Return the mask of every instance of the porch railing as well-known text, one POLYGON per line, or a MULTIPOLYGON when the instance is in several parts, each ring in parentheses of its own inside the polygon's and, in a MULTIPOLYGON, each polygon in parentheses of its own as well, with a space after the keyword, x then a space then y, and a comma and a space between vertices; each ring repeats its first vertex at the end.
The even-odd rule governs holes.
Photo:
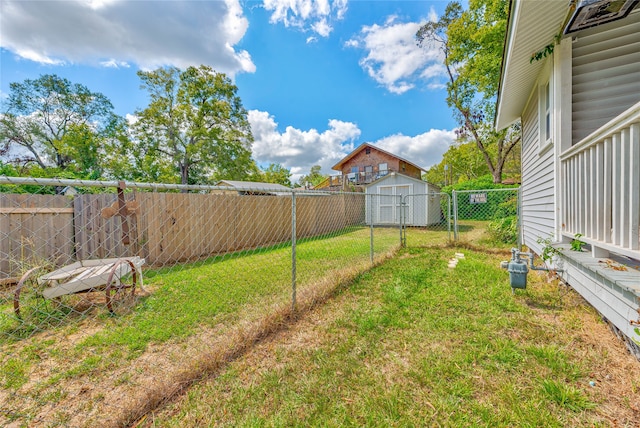
POLYGON ((393 169, 389 168, 385 170, 364 171, 349 173, 345 175, 335 175, 327 177, 324 181, 315 186, 315 189, 334 188, 340 187, 341 188, 346 187, 349 185, 363 185, 368 184, 391 173, 402 173, 393 169))
POLYGON ((576 234, 581 234, 580 240, 591 245, 594 257, 605 257, 612 252, 640 259, 640 241, 639 234, 640 212, 640 102, 594 132, 561 154, 561 179, 559 184, 562 222, 562 234, 565 240, 575 238, 576 234))

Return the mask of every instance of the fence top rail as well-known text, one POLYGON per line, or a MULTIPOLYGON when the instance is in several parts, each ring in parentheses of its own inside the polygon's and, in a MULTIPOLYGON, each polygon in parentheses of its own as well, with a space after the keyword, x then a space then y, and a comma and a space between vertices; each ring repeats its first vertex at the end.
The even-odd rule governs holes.
POLYGON ((521 188, 519 187, 515 187, 511 188, 507 188, 489 189, 464 190, 453 190, 453 192, 458 193, 482 193, 486 192, 503 191, 517 191, 521 188))
POLYGON ((71 187, 87 187, 106 188, 111 187, 116 188, 120 187, 155 190, 181 190, 204 191, 252 192, 265 192, 272 193, 276 195, 289 195, 294 193, 298 196, 328 196, 350 194, 364 196, 364 193, 358 192, 341 192, 304 189, 284 189, 275 187, 273 188, 261 186, 241 188, 230 186, 198 185, 188 185, 164 183, 154 183, 123 181, 110 180, 112 181, 46 178, 24 177, 15 177, 0 175, 0 184, 11 185, 31 185, 48 186, 71 187))
POLYGON ((398 195, 404 198, 413 197, 439 197, 452 198, 450 197, 452 196, 447 193, 443 192, 430 192, 426 193, 414 193, 403 195, 398 195))
MULTIPOLYGON (((106 187, 119 187, 120 181, 110 181, 88 180, 68 179, 46 178, 22 177, 12 177, 0 175, 0 184, 27 185, 56 186, 106 187)), ((124 181, 124 186, 132 188, 161 189, 176 190, 202 190, 209 189, 214 186, 192 185, 166 184, 132 182, 124 181)))

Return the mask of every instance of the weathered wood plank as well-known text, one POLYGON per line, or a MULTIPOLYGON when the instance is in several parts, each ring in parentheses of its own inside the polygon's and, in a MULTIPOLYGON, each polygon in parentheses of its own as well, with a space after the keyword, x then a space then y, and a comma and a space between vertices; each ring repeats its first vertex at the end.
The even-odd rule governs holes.
POLYGON ((73 208, 19 208, 20 207, 12 208, 4 208, 0 207, 0 214, 69 214, 74 212, 73 208))
POLYGON ((65 196, 56 195, 8 194, 0 194, 0 206, 3 210, 0 214, 0 263, 1 271, 0 276, 5 277, 17 275, 27 266, 41 264, 47 259, 58 266, 73 258, 73 232, 70 227, 73 220, 72 200, 65 196))

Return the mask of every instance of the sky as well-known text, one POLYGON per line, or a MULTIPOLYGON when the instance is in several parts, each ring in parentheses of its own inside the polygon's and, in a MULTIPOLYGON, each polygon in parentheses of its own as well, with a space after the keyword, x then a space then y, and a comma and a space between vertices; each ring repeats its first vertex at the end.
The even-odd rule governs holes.
POLYGON ((183 68, 205 64, 228 75, 236 85, 249 119, 254 139, 252 150, 254 159, 262 168, 277 162, 291 171, 294 182, 314 165, 321 165, 323 174, 338 174, 330 168, 361 144, 369 143, 402 157, 426 169, 438 163, 455 138, 456 124, 446 103, 445 77, 438 46, 417 46, 414 35, 422 23, 437 19, 447 5, 446 1, 338 0, 192 0, 188 1, 170 0, 0 0, 0 101, 6 100, 10 83, 33 79, 45 74, 55 74, 108 96, 117 114, 128 117, 147 106, 148 100, 136 72, 167 66, 183 68))

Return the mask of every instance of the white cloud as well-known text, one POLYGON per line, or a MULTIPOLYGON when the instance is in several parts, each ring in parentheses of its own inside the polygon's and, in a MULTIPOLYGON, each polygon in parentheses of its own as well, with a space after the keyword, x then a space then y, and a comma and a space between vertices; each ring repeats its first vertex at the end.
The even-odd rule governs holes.
POLYGON ((106 68, 128 68, 130 67, 128 63, 123 61, 118 61, 114 59, 109 59, 111 60, 100 62, 100 65, 106 68))
MULTIPOLYGON (((355 142, 362 133, 356 124, 333 119, 328 121, 328 129, 322 132, 315 129, 301 130, 289 126, 283 133, 278 131, 278 125, 273 117, 268 112, 252 110, 247 113, 255 141, 252 148, 254 159, 261 164, 278 163, 292 171, 292 181, 297 181, 301 175, 308 174, 312 166, 321 165, 323 174, 335 175, 339 172, 331 170, 332 166, 354 150, 359 143, 355 142)), ((443 155, 456 138, 455 131, 433 129, 425 133, 413 137, 400 134, 390 136, 370 143, 425 168, 429 167, 440 162, 443 155)))
MULTIPOLYGON (((437 46, 429 46, 419 47, 416 42, 416 33, 422 24, 413 22, 406 23, 398 22, 397 16, 389 16, 383 25, 376 24, 363 27, 358 35, 344 43, 344 47, 363 49, 366 54, 360 61, 361 67, 376 81, 392 93, 401 94, 413 88, 418 84, 424 86, 435 83, 439 84, 445 71, 442 65, 442 55, 437 46)), ((432 8, 429 14, 429 20, 438 19, 432 8)))
POLYGON ((249 22, 243 15, 239 0, 211 1, 167 1, 79 0, 57 1, 24 1, 2 0, 2 13, 0 17, 0 26, 2 30, 2 47, 25 59, 47 64, 77 63, 107 66, 127 64, 136 64, 143 69, 153 69, 161 66, 172 65, 184 68, 191 65, 207 64, 232 76, 241 71, 252 72, 256 69, 248 52, 233 48, 244 36, 249 22))
POLYGON ((322 132, 315 129, 301 130, 288 126, 282 134, 277 129, 278 125, 273 117, 267 112, 255 110, 249 110, 248 116, 254 138, 252 150, 254 158, 257 162, 265 164, 272 163, 278 163, 291 170, 293 181, 297 181, 301 175, 308 174, 312 166, 321 165, 323 174, 336 174, 330 168, 354 149, 354 140, 360 136, 361 132, 356 124, 333 119, 328 121, 328 129, 322 132))
POLYGON ((427 132, 412 137, 399 134, 386 137, 375 142, 374 145, 382 149, 408 160, 417 165, 426 169, 440 162, 444 153, 448 150, 449 146, 453 144, 456 139, 456 134, 454 130, 442 130, 432 129, 427 132))
POLYGON ((347 10, 348 0, 263 0, 263 7, 272 13, 270 19, 270 23, 282 23, 287 27, 297 28, 303 31, 312 31, 322 37, 328 37, 333 30, 332 22, 336 20, 342 20, 347 10))
POLYGON ((328 37, 330 33, 332 30, 332 28, 325 18, 324 18, 311 25, 312 29, 318 34, 323 37, 328 37))

